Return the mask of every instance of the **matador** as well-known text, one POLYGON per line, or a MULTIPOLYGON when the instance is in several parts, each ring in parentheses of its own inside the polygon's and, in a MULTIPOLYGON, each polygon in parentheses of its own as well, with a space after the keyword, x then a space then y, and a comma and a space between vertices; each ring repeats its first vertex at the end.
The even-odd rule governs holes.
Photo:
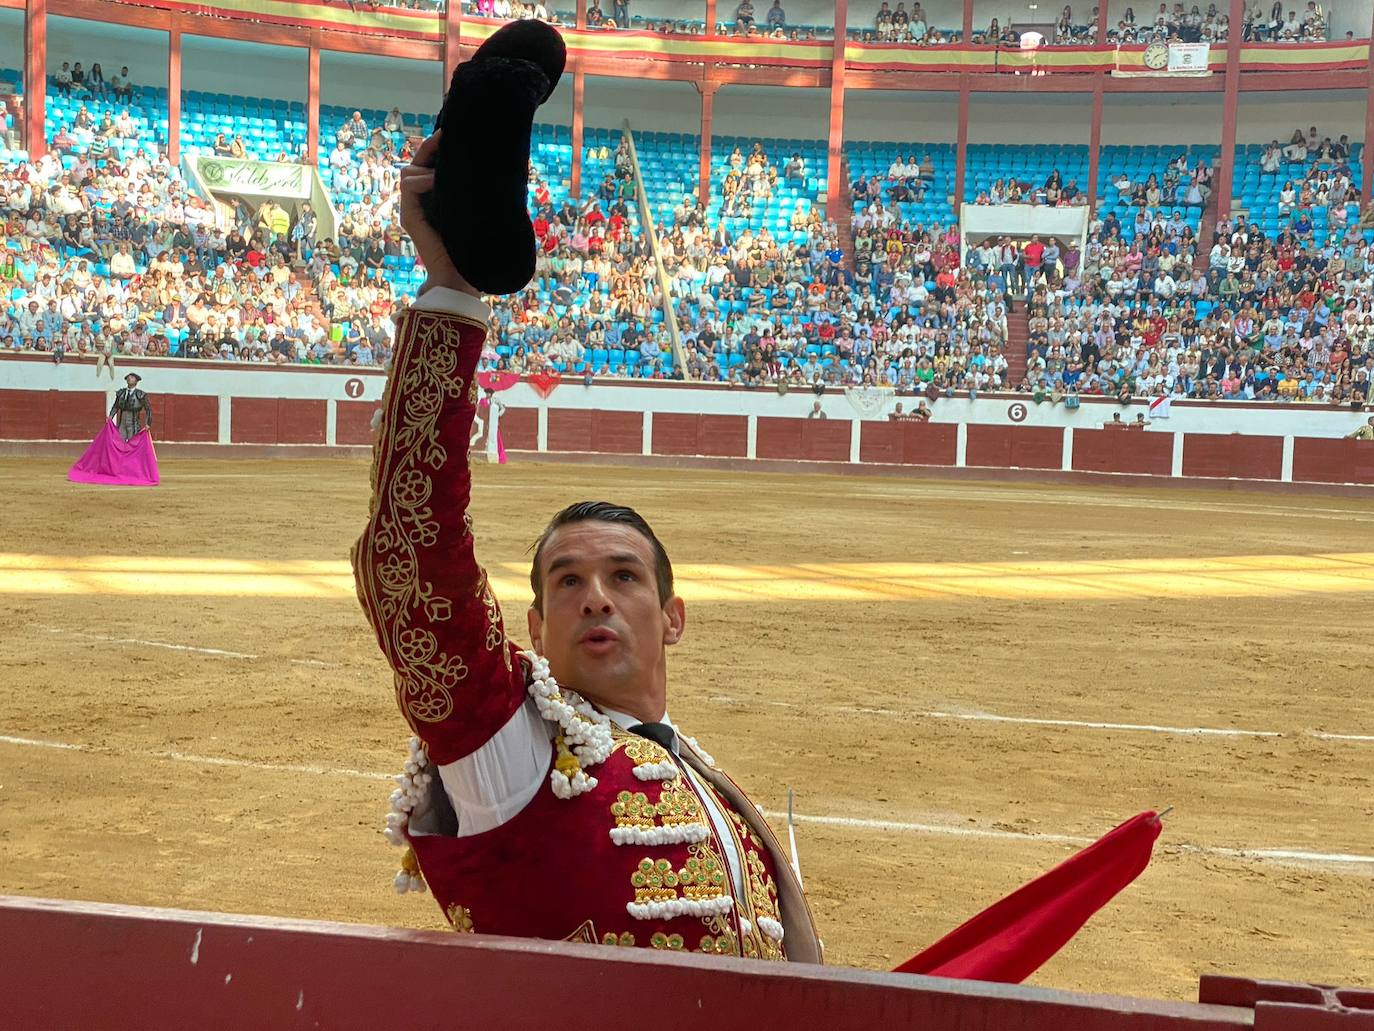
POLYGON ((414 733, 411 755, 393 798, 386 836, 406 850, 397 888, 428 886, 455 930, 780 960, 820 962, 821 944, 801 884, 759 810, 701 746, 682 733, 667 711, 667 649, 685 633, 685 612, 664 547, 638 512, 608 502, 580 502, 556 514, 537 543, 532 563, 528 650, 510 640, 487 576, 475 558, 467 446, 477 404, 476 372, 491 312, 481 295, 515 292, 533 275, 534 244, 524 197, 533 111, 550 95, 564 66, 563 44, 556 31, 538 21, 519 21, 499 30, 455 74, 436 132, 402 173, 402 218, 429 276, 400 323, 374 451, 373 492, 368 522, 352 553, 359 599, 394 675, 397 702, 414 733))

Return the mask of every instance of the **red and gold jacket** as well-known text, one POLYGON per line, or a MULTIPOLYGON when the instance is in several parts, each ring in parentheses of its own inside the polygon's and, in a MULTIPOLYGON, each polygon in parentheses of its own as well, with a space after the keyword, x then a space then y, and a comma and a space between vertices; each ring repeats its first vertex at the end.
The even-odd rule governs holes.
POLYGON ((352 555, 359 599, 393 670, 397 701, 416 737, 388 822, 388 839, 410 846, 397 887, 427 882, 448 919, 458 930, 820 963, 821 946, 800 884, 762 815, 694 742, 683 739, 678 760, 657 743, 625 733, 572 692, 557 687, 542 659, 507 641, 498 604, 474 555, 467 448, 478 394, 474 374, 486 334, 485 307, 464 297, 457 312, 410 309, 400 320, 374 455, 370 516, 352 555), (481 748, 531 697, 549 724, 549 781, 516 816, 493 829, 462 837, 436 770, 481 748), (726 849, 701 800, 709 793, 723 813, 740 863, 738 891, 733 885, 726 849))

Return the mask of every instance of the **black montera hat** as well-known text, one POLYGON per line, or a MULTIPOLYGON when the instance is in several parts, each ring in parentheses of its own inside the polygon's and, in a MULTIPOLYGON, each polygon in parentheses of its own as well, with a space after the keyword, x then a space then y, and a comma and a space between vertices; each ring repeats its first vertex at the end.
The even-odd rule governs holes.
POLYGON ((554 91, 566 65, 566 47, 558 31, 546 24, 533 19, 510 22, 491 36, 470 59, 456 68, 435 128, 444 129, 435 163, 435 188, 423 198, 426 217, 438 231, 458 272, 473 286, 484 293, 501 295, 519 292, 533 277, 536 259, 536 240, 526 204, 531 131, 535 112, 554 91))
POLYGON ((138 373, 130 372, 125 375, 125 379, 133 378, 137 382, 141 382, 141 377, 138 373))

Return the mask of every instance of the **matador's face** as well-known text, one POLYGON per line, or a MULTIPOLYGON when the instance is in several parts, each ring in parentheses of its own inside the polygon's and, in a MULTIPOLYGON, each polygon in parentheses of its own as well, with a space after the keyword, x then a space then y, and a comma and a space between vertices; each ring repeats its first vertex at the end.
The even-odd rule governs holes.
POLYGON ((601 705, 652 722, 662 717, 666 701, 666 648, 681 639, 685 621, 684 603, 675 596, 660 602, 651 543, 633 527, 593 519, 561 526, 548 537, 541 552, 542 610, 529 610, 529 629, 534 648, 545 656, 556 679, 601 705))

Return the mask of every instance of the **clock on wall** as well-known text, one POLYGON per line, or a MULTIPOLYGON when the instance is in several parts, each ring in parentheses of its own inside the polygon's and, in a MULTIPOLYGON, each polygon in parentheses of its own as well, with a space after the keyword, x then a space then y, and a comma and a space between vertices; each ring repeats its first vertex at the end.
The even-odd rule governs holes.
POLYGON ((1169 49, 1166 43, 1154 42, 1147 47, 1143 56, 1143 62, 1146 67, 1153 70, 1159 70, 1167 67, 1169 59, 1169 49))

